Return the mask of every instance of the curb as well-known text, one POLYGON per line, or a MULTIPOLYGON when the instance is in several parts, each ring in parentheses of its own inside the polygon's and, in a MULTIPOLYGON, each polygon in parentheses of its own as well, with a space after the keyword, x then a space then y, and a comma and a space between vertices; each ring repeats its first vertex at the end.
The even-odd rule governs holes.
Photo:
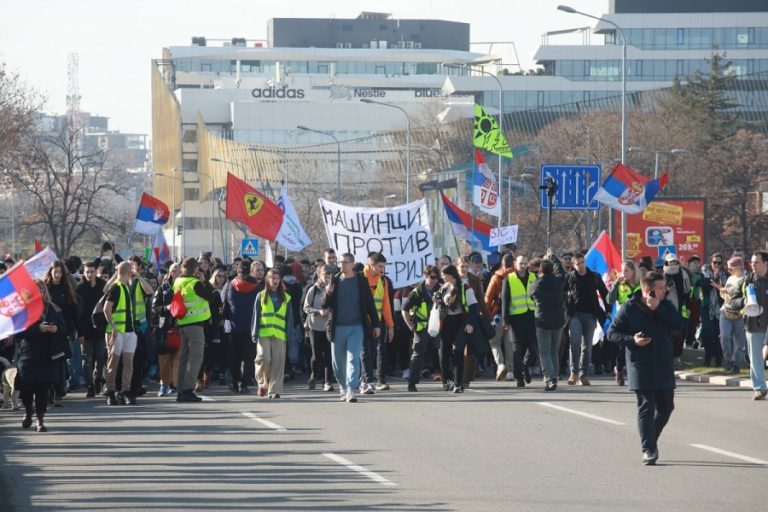
POLYGON ((675 376, 677 380, 700 383, 705 383, 713 385, 725 386, 729 387, 752 388, 751 380, 738 377, 720 376, 716 375, 712 376, 695 373, 690 373, 683 371, 675 371, 675 376))

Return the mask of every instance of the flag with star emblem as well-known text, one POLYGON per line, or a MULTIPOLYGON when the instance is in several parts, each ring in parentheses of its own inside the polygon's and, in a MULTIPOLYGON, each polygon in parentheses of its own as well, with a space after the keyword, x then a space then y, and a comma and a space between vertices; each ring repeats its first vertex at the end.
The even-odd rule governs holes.
POLYGON ((272 201, 259 191, 232 174, 228 173, 227 180, 226 219, 242 222, 247 226, 249 231, 255 235, 270 241, 275 240, 281 228, 284 218, 284 212, 272 201))
POLYGON ((474 146, 505 157, 512 158, 513 154, 503 134, 497 125, 496 120, 485 111, 482 106, 475 104, 474 109, 474 119, 473 142, 474 146))

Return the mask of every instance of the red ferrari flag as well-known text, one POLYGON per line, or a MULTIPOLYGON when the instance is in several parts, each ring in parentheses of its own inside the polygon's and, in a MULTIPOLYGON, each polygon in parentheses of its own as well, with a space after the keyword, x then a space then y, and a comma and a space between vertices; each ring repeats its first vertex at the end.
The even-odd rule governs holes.
POLYGON ((283 223, 284 213, 276 204, 259 191, 232 174, 228 173, 227 182, 226 218, 245 223, 249 231, 255 235, 270 241, 275 240, 283 223))

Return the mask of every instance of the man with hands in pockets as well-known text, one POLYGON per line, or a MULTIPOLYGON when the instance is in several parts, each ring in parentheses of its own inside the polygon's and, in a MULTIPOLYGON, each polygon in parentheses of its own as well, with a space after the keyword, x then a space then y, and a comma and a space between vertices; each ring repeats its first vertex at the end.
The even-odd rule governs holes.
POLYGON ((625 349, 629 381, 628 389, 636 393, 638 412, 638 425, 643 453, 642 459, 643 465, 654 465, 658 457, 657 441, 674 408, 675 377, 673 363, 673 331, 682 329, 682 318, 671 303, 665 299, 666 288, 664 276, 657 272, 650 272, 642 279, 641 288, 620 308, 607 333, 608 340, 625 349))

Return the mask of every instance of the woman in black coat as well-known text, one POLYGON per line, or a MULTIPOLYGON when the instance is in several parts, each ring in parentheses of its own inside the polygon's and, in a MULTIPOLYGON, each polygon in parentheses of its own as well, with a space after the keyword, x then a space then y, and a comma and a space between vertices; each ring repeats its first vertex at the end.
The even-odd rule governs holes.
POLYGON ((18 347, 17 361, 20 396, 25 409, 25 415, 22 422, 22 428, 29 429, 32 423, 33 406, 37 420, 36 431, 45 433, 44 417, 47 407, 51 385, 57 382, 58 369, 65 357, 66 341, 64 334, 64 323, 58 307, 51 303, 44 282, 37 281, 38 286, 45 299, 44 312, 40 319, 24 331, 14 336, 18 347))

